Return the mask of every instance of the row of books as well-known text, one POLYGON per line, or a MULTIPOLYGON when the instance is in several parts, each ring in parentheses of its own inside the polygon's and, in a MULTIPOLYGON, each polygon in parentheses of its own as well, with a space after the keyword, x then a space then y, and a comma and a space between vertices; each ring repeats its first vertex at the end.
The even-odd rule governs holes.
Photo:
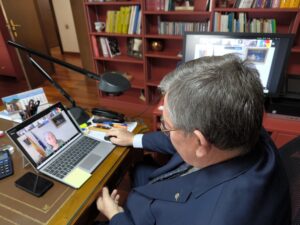
MULTIPOLYGON (((146 10, 151 11, 193 11, 194 9, 194 0, 187 0, 181 1, 182 3, 179 3, 180 1, 172 0, 146 0, 146 10)), ((201 7, 196 10, 203 11, 204 11, 208 9, 208 7, 210 0, 201 0, 202 2, 198 5, 201 7)))
POLYGON ((120 55, 121 53, 119 48, 119 44, 117 39, 112 37, 99 37, 100 46, 102 53, 104 57, 113 57, 117 55, 120 55))
POLYGON ((133 6, 122 6, 121 5, 120 10, 109 10, 107 11, 105 32, 112 33, 134 34, 140 34, 141 32, 141 12, 140 5, 135 5, 133 6))
POLYGON ((214 32, 237 32, 266 33, 276 33, 276 20, 274 19, 258 19, 254 18, 250 20, 247 20, 247 16, 246 13, 238 13, 236 19, 234 13, 225 14, 221 14, 216 12, 214 15, 214 26, 213 28, 214 32))
POLYGON ((236 0, 234 6, 236 8, 299 8, 300 0, 236 0))
POLYGON ((158 20, 158 34, 165 35, 183 35, 185 31, 186 32, 204 32, 209 30, 209 21, 207 22, 176 22, 162 21, 158 20))
POLYGON ((159 26, 158 27, 158 33, 162 35, 183 35, 185 31, 186 32, 201 32, 208 31, 209 29, 209 23, 207 22, 201 22, 203 23, 197 22, 160 22, 159 26))

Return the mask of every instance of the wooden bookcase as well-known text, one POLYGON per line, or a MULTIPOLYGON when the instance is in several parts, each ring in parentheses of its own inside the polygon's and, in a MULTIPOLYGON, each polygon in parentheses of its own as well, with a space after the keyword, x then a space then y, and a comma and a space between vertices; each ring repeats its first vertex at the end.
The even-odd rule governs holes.
POLYGON ((100 92, 99 95, 99 104, 109 108, 118 108, 125 113, 129 109, 133 111, 140 112, 148 108, 157 104, 160 98, 160 94, 157 87, 161 79, 168 73, 173 70, 181 59, 180 53, 183 47, 183 39, 182 35, 169 35, 160 33, 158 22, 208 22, 207 31, 213 31, 214 19, 215 13, 227 14, 232 12, 237 14, 242 12, 246 14, 248 19, 256 18, 267 19, 275 18, 277 22, 277 32, 284 33, 292 33, 296 35, 287 70, 287 75, 296 76, 300 76, 300 37, 299 32, 300 14, 299 9, 280 9, 252 8, 248 9, 234 8, 217 8, 219 0, 211 0, 211 3, 207 5, 207 0, 194 0, 194 11, 179 11, 149 10, 147 2, 156 0, 120 0, 101 2, 98 0, 87 0, 84 4, 90 39, 89 44, 93 51, 94 67, 95 72, 100 74, 107 70, 112 70, 126 73, 132 77, 131 83, 133 87, 121 96, 108 96, 100 92), (106 22, 107 10, 119 10, 123 6, 132 6, 139 5, 141 9, 141 34, 124 34, 101 32, 97 32, 94 27, 94 22, 99 21, 106 22), (99 40, 100 37, 113 37, 118 39, 121 55, 110 58, 104 57, 101 50, 99 40), (142 51, 143 57, 138 59, 127 55, 127 42, 128 38, 140 38, 142 41, 142 51), (152 42, 157 40, 161 42, 163 46, 163 51, 153 51, 151 47, 152 42), (141 95, 145 97, 141 101, 141 95))

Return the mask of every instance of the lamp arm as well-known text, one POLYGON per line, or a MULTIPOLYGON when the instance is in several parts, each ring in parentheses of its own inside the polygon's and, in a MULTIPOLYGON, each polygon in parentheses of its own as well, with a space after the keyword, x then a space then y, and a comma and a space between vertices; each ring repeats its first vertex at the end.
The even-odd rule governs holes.
POLYGON ((29 55, 28 57, 32 65, 48 80, 70 103, 71 101, 72 107, 76 107, 76 105, 75 101, 60 85, 54 80, 52 78, 35 60, 29 55))
POLYGON ((7 43, 12 46, 19 49, 42 58, 54 63, 58 64, 72 70, 82 74, 92 79, 96 80, 101 81, 101 77, 95 73, 92 72, 63 61, 47 55, 36 51, 32 49, 25 47, 17 43, 10 40, 7 43))

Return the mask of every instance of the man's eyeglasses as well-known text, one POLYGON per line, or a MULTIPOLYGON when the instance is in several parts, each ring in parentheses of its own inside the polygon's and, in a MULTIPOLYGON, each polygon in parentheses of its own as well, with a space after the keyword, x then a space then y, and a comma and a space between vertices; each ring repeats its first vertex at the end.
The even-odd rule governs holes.
POLYGON ((170 136, 170 132, 173 131, 178 130, 174 128, 175 129, 170 129, 166 128, 165 122, 163 118, 161 116, 160 121, 160 129, 166 136, 170 136))

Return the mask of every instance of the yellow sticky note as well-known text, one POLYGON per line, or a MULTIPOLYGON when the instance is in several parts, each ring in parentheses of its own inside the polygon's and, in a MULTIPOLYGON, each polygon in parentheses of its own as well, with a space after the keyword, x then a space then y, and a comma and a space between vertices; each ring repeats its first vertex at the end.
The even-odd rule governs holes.
POLYGON ((76 168, 64 178, 63 181, 71 186, 75 188, 79 188, 84 182, 88 180, 91 175, 91 174, 79 168, 76 168))

